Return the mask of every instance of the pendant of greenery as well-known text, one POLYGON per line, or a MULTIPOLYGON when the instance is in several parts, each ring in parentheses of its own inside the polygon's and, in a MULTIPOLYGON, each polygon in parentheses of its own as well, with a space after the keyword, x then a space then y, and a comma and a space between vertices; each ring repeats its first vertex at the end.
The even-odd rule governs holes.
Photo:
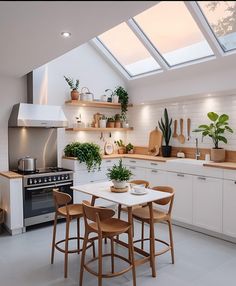
POLYGON ((216 112, 210 112, 207 114, 208 118, 213 122, 208 125, 201 125, 197 127, 199 128, 192 131, 195 132, 200 132, 202 133, 202 137, 208 136, 212 139, 214 146, 215 149, 219 149, 219 143, 220 141, 225 143, 226 145, 227 143, 227 139, 222 135, 227 131, 233 134, 233 130, 228 126, 229 115, 223 114, 219 116, 216 112))
POLYGON ((128 108, 129 99, 127 91, 121 86, 119 86, 114 90, 114 94, 118 96, 119 97, 119 101, 121 105, 121 117, 123 121, 126 121, 126 115, 128 108))
POLYGON ((111 180, 120 181, 129 181, 132 175, 132 173, 128 168, 124 167, 122 163, 122 159, 120 159, 118 165, 114 164, 112 168, 110 169, 108 169, 107 177, 111 180))
POLYGON ((84 143, 74 142, 72 143, 67 145, 64 149, 65 156, 70 157, 77 157, 80 163, 85 163, 89 172, 97 169, 100 170, 101 163, 102 159, 101 157, 100 148, 97 144, 91 143, 84 143))

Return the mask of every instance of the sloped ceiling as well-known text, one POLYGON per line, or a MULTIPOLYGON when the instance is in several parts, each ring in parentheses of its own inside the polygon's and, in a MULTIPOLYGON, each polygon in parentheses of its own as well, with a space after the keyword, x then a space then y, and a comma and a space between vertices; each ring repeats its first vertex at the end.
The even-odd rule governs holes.
POLYGON ((36 68, 60 56, 82 44, 99 34, 124 21, 146 9, 156 4, 159 1, 15 1, 0 1, 0 35, 1 39, 0 50, 0 75, 5 76, 22 76, 36 68), (72 35, 71 39, 64 39, 59 35, 63 31, 70 31, 72 35))

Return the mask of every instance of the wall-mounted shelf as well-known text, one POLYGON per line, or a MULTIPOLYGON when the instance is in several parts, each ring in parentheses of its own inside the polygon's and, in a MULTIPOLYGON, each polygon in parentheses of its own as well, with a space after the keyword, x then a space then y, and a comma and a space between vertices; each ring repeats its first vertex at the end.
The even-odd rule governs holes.
MULTIPOLYGON (((75 106, 88 107, 103 108, 107 108, 120 109, 121 107, 120 103, 103 102, 97 101, 82 101, 74 100, 70 100, 65 102, 66 105, 75 106)), ((132 107, 132 104, 129 104, 128 107, 132 107)))
POLYGON ((86 128, 67 128, 64 130, 69 131, 97 131, 104 132, 119 131, 124 132, 128 131, 132 131, 133 129, 133 127, 127 128, 101 128, 90 127, 86 128))

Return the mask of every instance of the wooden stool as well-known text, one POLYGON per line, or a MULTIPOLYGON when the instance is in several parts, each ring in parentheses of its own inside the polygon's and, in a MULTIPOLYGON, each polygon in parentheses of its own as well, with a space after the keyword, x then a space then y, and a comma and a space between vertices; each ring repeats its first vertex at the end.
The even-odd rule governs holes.
POLYGON ((135 268, 134 259, 134 253, 131 224, 116 218, 111 218, 115 215, 115 211, 111 209, 92 206, 89 202, 83 201, 82 205, 83 205, 84 216, 85 226, 85 235, 83 245, 83 249, 81 259, 80 282, 79 286, 82 286, 83 278, 83 273, 84 269, 85 269, 92 274, 98 277, 98 286, 102 286, 102 278, 109 278, 124 274, 125 273, 132 269, 133 281, 133 286, 137 285, 136 284, 135 268), (129 249, 129 259, 122 256, 114 253, 114 237, 123 233, 128 233, 129 249), (90 260, 85 263, 86 248, 88 241, 91 241, 93 239, 98 239, 98 256, 90 260), (119 272, 115 272, 114 268, 114 256, 130 264, 128 267, 119 272), (111 272, 107 273, 103 273, 102 268, 102 257, 111 256, 111 272), (111 253, 107 254, 102 253, 102 238, 109 238, 111 242, 111 253), (98 259, 98 272, 96 272, 89 267, 89 264, 98 259), (89 239, 89 235, 96 232, 97 236, 89 239), (88 220, 93 222, 89 223, 88 220))
POLYGON ((142 225, 141 239, 134 241, 134 243, 141 242, 141 248, 143 249, 144 245, 143 244, 145 240, 149 240, 150 248, 153 252, 153 256, 157 256, 162 254, 170 250, 172 259, 172 264, 174 264, 174 248, 172 231, 171 216, 172 209, 174 198, 174 192, 173 188, 166 186, 156 186, 151 189, 154 190, 171 193, 171 197, 159 200, 154 202, 158 205, 165 205, 169 204, 168 211, 165 211, 154 209, 150 205, 139 208, 133 210, 133 218, 141 221, 142 225), (151 226, 154 227, 152 224, 160 222, 167 222, 169 229, 169 234, 170 242, 168 242, 155 238, 154 231, 151 231, 151 226), (155 252, 155 245, 154 241, 158 241, 168 246, 159 252, 155 252), (150 234, 149 238, 144 238, 144 223, 150 224, 150 234))
MULTIPOLYGON (((143 185, 146 187, 144 188, 148 188, 149 186, 149 182, 145 180, 133 180, 129 182, 130 184, 143 185)), ((126 211, 126 208, 122 208, 122 205, 119 204, 118 207, 118 218, 122 217, 121 216, 121 211, 123 211, 121 210, 126 211)))
POLYGON ((64 265, 64 277, 67 278, 68 268, 68 253, 79 253, 81 249, 80 248, 80 239, 83 239, 83 237, 80 237, 80 219, 83 215, 82 204, 68 204, 72 199, 70 195, 62 192, 59 192, 58 189, 53 189, 53 196, 56 210, 55 211, 55 215, 53 233, 52 245, 51 256, 51 265, 54 261, 54 252, 55 248, 65 254, 64 265), (58 215, 59 216, 66 218, 66 228, 65 239, 56 242, 56 231, 58 215), (77 219, 77 237, 69 237, 70 220, 77 219), (73 250, 68 249, 69 240, 73 239, 77 239, 77 249, 73 250), (58 244, 65 242, 65 248, 58 247, 58 244))

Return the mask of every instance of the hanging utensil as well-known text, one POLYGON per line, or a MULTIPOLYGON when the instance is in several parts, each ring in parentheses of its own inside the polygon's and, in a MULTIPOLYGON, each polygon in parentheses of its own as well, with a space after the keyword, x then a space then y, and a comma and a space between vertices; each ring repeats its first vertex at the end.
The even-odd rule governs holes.
POLYGON ((185 142, 185 136, 183 134, 183 120, 181 117, 180 122, 180 135, 178 137, 179 142, 182 144, 186 143, 185 142))
POLYGON ((172 136, 173 138, 177 138, 178 137, 177 130, 177 120, 174 120, 174 131, 172 136))
POLYGON ((191 119, 189 117, 187 120, 187 141, 189 141, 191 137, 190 136, 191 123, 191 119))

